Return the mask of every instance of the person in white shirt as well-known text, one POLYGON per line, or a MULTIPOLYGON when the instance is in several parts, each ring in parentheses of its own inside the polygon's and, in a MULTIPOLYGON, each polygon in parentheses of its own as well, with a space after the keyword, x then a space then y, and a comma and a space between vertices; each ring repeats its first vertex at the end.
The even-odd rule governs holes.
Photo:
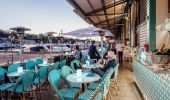
POLYGON ((116 47, 118 54, 119 59, 119 63, 122 67, 123 59, 123 53, 124 43, 123 45, 122 41, 119 41, 116 46, 116 47))
POLYGON ((126 63, 130 61, 130 50, 126 47, 124 50, 124 55, 126 63))

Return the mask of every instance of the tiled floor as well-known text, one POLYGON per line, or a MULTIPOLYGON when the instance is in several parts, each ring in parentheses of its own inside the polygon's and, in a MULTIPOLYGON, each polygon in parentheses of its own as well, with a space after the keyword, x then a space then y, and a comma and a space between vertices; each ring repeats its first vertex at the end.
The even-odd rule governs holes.
POLYGON ((111 90, 111 95, 113 100, 142 100, 142 99, 137 89, 134 84, 134 80, 133 73, 131 70, 132 69, 130 65, 128 66, 126 66, 120 67, 119 74, 117 80, 119 88, 118 95, 118 96, 115 95, 115 91, 113 90, 111 90))

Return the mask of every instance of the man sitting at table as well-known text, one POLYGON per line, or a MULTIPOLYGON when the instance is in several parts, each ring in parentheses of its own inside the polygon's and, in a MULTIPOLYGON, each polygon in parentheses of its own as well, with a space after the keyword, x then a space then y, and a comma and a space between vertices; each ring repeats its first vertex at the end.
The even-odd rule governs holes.
POLYGON ((114 52, 113 51, 109 51, 107 55, 107 59, 106 63, 105 63, 103 68, 97 68, 92 71, 100 75, 101 76, 103 76, 107 70, 111 67, 113 67, 114 68, 118 63, 116 59, 116 56, 114 52))

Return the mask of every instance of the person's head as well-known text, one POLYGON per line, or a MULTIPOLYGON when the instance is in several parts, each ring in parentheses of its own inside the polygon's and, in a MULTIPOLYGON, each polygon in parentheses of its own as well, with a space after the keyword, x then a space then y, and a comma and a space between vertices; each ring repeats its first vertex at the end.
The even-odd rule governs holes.
POLYGON ((95 43, 95 41, 92 41, 93 46, 95 43))
POLYGON ((75 50, 79 50, 79 46, 77 44, 75 47, 75 50))
POLYGON ((116 56, 114 52, 113 51, 109 51, 107 57, 108 55, 108 59, 116 59, 116 56))

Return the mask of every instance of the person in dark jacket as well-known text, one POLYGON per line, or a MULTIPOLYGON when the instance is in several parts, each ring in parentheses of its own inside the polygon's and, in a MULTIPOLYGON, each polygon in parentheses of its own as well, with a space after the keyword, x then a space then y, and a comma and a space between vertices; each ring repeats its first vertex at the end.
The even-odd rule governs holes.
POLYGON ((91 60, 92 59, 100 59, 100 56, 97 50, 95 44, 94 46, 95 42, 96 41, 92 41, 92 43, 89 48, 88 53, 88 54, 91 60))
POLYGON ((112 68, 110 67, 114 68, 118 63, 116 59, 116 56, 114 52, 113 51, 109 51, 107 55, 108 59, 104 65, 104 67, 102 68, 98 68, 94 69, 94 72, 100 75, 101 76, 103 76, 109 68, 112 68))

